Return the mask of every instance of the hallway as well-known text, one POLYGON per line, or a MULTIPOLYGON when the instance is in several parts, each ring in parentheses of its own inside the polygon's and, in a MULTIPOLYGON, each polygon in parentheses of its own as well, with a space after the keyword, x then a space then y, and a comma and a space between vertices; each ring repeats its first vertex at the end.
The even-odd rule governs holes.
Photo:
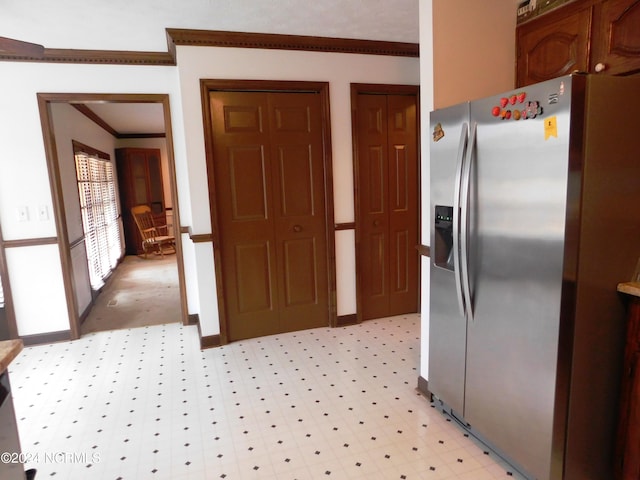
POLYGON ((81 334, 84 335, 91 332, 104 331, 180 322, 180 297, 176 256, 172 254, 161 256, 151 253, 146 259, 141 256, 126 255, 96 299, 91 311, 81 326, 81 334))
POLYGON ((27 347, 11 365, 10 372, 23 452, 40 461, 27 463, 26 468, 37 467, 39 479, 266 479, 375 479, 484 480, 521 478, 472 440, 430 404, 415 388, 418 376, 420 320, 418 314, 370 321, 342 328, 321 328, 252 339, 201 351, 196 328, 178 323, 87 334, 77 341, 27 347), (50 462, 51 453, 65 452, 64 462, 50 462))

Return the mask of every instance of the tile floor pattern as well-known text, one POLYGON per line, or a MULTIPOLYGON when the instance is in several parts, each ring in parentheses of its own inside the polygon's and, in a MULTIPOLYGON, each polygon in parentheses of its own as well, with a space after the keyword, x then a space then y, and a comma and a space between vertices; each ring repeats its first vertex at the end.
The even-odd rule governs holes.
POLYGON ((25 464, 38 469, 37 479, 325 479, 382 479, 475 480, 520 478, 493 454, 485 451, 435 408, 416 389, 419 359, 419 317, 415 315, 373 320, 342 328, 322 328, 241 341, 201 352, 196 328, 172 324, 89 334, 76 341, 25 348, 9 369, 23 453, 38 461, 25 464))

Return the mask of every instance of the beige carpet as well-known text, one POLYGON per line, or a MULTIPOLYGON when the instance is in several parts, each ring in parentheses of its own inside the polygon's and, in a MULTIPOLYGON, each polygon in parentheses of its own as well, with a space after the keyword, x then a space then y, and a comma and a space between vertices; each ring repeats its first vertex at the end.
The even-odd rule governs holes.
POLYGON ((135 256, 126 256, 103 288, 88 316, 81 326, 81 334, 99 331, 113 330, 179 322, 180 318, 180 298, 176 258, 174 254, 162 256, 151 254, 146 258, 135 256))

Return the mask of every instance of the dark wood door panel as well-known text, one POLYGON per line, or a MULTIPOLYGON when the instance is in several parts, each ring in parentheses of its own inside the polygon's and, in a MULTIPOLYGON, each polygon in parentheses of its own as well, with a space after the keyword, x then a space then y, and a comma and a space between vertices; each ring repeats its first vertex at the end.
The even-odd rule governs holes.
POLYGON ((390 283, 390 310, 394 315, 405 313, 409 313, 417 311, 418 306, 417 302, 418 292, 417 284, 418 270, 417 263, 415 259, 416 252, 415 239, 415 232, 408 230, 394 232, 391 253, 391 258, 390 263, 394 266, 391 269, 392 277, 390 283))
POLYGON ((403 294, 409 292, 410 288, 409 275, 409 270, 408 266, 410 261, 410 254, 412 250, 416 250, 414 246, 410 245, 410 233, 406 230, 394 232, 391 252, 391 259, 390 263, 394 266, 391 270, 393 274, 391 285, 392 294, 403 294))
POLYGON ((229 323, 229 337, 237 339, 259 334, 265 335, 276 333, 277 317, 275 291, 277 280, 274 272, 276 263, 272 221, 271 164, 268 133, 264 131, 264 124, 268 122, 266 98, 254 95, 247 97, 238 92, 216 92, 210 94, 211 112, 214 137, 214 167, 216 182, 215 195, 220 226, 221 268, 224 279, 225 304, 228 315, 235 320, 229 323))
POLYGON ((234 340, 329 324, 326 223, 325 218, 323 138, 319 94, 263 92, 212 92, 209 97, 212 116, 214 163, 222 272, 229 339, 234 340))
POLYGON ((366 241, 367 245, 366 250, 368 254, 365 258, 367 266, 363 265, 363 269, 368 280, 368 290, 369 297, 375 298, 384 296, 387 292, 386 251, 387 251, 386 236, 383 232, 369 234, 366 241))
POLYGON ((362 191, 367 193, 367 199, 363 204, 367 215, 385 214, 387 206, 387 177, 386 173, 387 167, 386 157, 383 145, 369 145, 365 155, 365 161, 361 166, 368 172, 367 177, 368 181, 367 184, 362 186, 362 191))
POLYGON ((315 214, 314 201, 314 179, 313 164, 310 150, 308 145, 298 145, 294 146, 278 146, 278 153, 280 180, 280 217, 309 216, 315 214))
POLYGON ((412 95, 359 94, 357 100, 357 142, 358 146, 357 165, 358 191, 357 258, 359 307, 363 319, 375 318, 418 311, 418 255, 415 247, 418 243, 418 202, 417 99, 412 95))
POLYGON ((418 310, 419 284, 419 256, 416 248, 419 236, 418 205, 418 187, 417 116, 417 105, 414 97, 405 95, 393 95, 388 97, 389 113, 389 195, 390 199, 389 226, 390 247, 389 252, 390 275, 389 310, 390 315, 414 312, 418 310))
POLYGON ((274 179, 277 175, 274 190, 274 201, 278 208, 275 220, 277 234, 280 302, 280 331, 291 331, 328 325, 328 286, 326 211, 326 201, 324 195, 324 175, 320 95, 313 93, 272 93, 269 98, 271 117, 271 135, 273 156, 278 159, 274 169, 274 179))
POLYGON ((230 279, 234 279, 237 284, 236 292, 237 312, 241 314, 253 314, 259 312, 270 311, 274 309, 272 277, 272 262, 269 242, 235 245, 235 269, 230 279))
MULTIPOLYGON (((223 105, 224 122, 223 127, 225 133, 262 133, 263 117, 263 111, 264 105, 260 104, 249 105, 235 104, 223 105)), ((230 94, 227 97, 229 101, 240 102, 244 101, 235 94, 230 94)))
POLYGON ((316 304, 319 300, 318 269, 317 260, 318 254, 313 238, 302 238, 304 239, 292 240, 283 242, 284 264, 284 274, 285 290, 284 292, 285 308, 293 306, 316 304))
POLYGON ((410 182, 415 182, 415 177, 409 179, 411 167, 408 163, 407 153, 407 146, 403 145, 393 144, 391 153, 389 169, 390 179, 390 208, 392 212, 397 213, 409 211, 410 207, 409 203, 411 194, 411 187, 410 182))
POLYGON ((230 146, 227 150, 229 165, 229 196, 231 209, 229 213, 232 221, 236 222, 267 221, 266 187, 267 177, 265 169, 265 163, 264 150, 260 144, 255 146, 230 146))
POLYGON ((311 133, 313 129, 312 124, 312 112, 308 105, 297 105, 283 100, 282 96, 278 101, 278 105, 274 106, 273 112, 274 128, 274 133, 284 133, 288 134, 295 133, 301 133, 306 134, 311 133))
POLYGON ((388 195, 389 191, 388 178, 387 111, 387 101, 385 95, 359 95, 358 100, 358 140, 359 146, 358 167, 360 180, 358 185, 359 197, 359 211, 358 226, 359 230, 358 259, 359 289, 362 297, 361 310, 364 319, 386 316, 388 309, 388 239, 387 235, 388 223, 388 195))

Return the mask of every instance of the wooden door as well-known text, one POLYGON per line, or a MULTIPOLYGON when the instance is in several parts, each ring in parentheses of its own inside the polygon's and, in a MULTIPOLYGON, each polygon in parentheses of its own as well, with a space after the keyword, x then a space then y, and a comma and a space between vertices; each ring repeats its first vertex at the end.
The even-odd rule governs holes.
POLYGON ((413 95, 398 95, 358 94, 357 99, 357 159, 358 209, 357 228, 358 246, 357 251, 359 308, 363 320, 418 311, 419 269, 418 242, 418 184, 417 97, 413 95))
POLYGON ((609 0, 600 4, 598 27, 593 30, 593 42, 591 71, 599 71, 613 75, 634 73, 640 71, 640 15, 640 0, 609 0))
POLYGON ((323 144, 320 95, 316 93, 230 92, 215 91, 209 93, 213 138, 213 163, 215 175, 215 197, 218 219, 223 287, 229 340, 234 340, 329 325, 327 257, 327 237, 325 213, 323 144))

